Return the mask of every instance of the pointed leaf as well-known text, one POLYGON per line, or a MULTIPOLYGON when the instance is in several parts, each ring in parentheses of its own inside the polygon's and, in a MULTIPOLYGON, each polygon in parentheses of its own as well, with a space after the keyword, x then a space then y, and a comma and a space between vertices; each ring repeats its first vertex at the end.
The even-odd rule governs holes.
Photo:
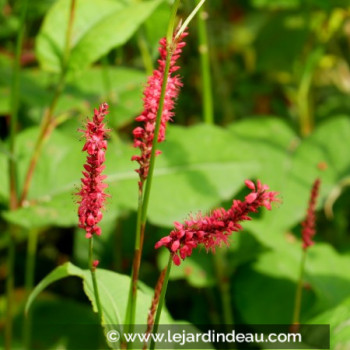
MULTIPOLYGON (((151 14, 163 0, 153 0, 141 2, 137 2, 120 0, 77 0, 75 9, 69 60, 69 66, 72 70, 85 68, 106 54, 113 48, 124 44, 135 32, 138 28, 151 14)), ((58 0, 52 7, 46 16, 43 25, 37 38, 36 47, 37 55, 41 65, 44 69, 57 72, 62 69, 62 64, 70 7, 70 1, 66 0, 58 0)))

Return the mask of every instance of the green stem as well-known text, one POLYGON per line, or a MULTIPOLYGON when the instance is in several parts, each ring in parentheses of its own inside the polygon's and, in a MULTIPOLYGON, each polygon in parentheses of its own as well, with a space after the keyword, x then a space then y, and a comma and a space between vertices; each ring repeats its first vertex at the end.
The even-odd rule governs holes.
MULTIPOLYGON (((28 0, 25 0, 22 5, 22 8, 20 20, 20 26, 17 39, 16 46, 13 70, 13 73, 11 87, 11 108, 10 131, 10 152, 13 156, 15 148, 15 142, 17 130, 18 113, 19 99, 20 75, 21 67, 20 62, 22 50, 25 28, 25 22, 28 5, 28 0)), ((17 182, 16 161, 14 157, 9 157, 10 187, 10 208, 17 208, 17 182)))
POLYGON ((293 319, 293 324, 299 324, 300 319, 301 303, 302 299, 303 279, 305 271, 305 264, 307 252, 304 248, 301 262, 300 267, 300 271, 298 283, 296 291, 294 308, 293 319))
POLYGON ((176 41, 186 29, 191 21, 199 10, 200 10, 201 6, 204 4, 205 0, 200 0, 197 5, 194 9, 186 19, 177 32, 175 38, 176 41))
POLYGON ((220 108, 222 111, 223 116, 222 119, 224 124, 229 122, 235 119, 235 113, 233 105, 231 101, 231 87, 234 82, 230 81, 229 84, 223 73, 222 66, 221 62, 219 60, 219 56, 218 52, 213 35, 209 31, 209 40, 212 44, 210 50, 211 65, 213 72, 213 77, 216 94, 218 96, 220 96, 220 108))
POLYGON ((24 183, 20 201, 20 205, 22 206, 27 197, 36 166, 44 144, 49 138, 56 124, 53 118, 54 112, 58 101, 63 91, 65 84, 66 74, 68 70, 70 51, 72 30, 75 12, 75 8, 76 0, 71 0, 70 14, 69 17, 66 35, 65 46, 62 59, 62 64, 60 76, 50 105, 44 116, 41 126, 41 129, 32 154, 24 183))
MULTIPOLYGON (((163 111, 166 89, 170 67, 170 61, 172 53, 172 47, 168 45, 168 50, 166 60, 164 71, 158 110, 156 117, 156 122, 150 160, 148 175, 145 187, 141 184, 139 192, 138 208, 134 258, 133 262, 130 288, 126 312, 126 327, 128 332, 132 332, 135 318, 137 299, 137 286, 142 254, 143 242, 147 216, 147 212, 151 189, 153 174, 154 170, 156 149, 161 122, 161 118, 163 111)), ((169 45, 173 42, 172 39, 174 29, 177 9, 181 0, 176 0, 172 8, 167 35, 169 45)))
POLYGON ((142 204, 143 200, 142 191, 143 186, 142 185, 140 191, 139 189, 138 208, 137 214, 136 235, 134 257, 132 269, 132 273, 130 281, 130 285, 128 299, 126 314, 125 319, 125 324, 127 328, 127 332, 132 333, 135 319, 136 308, 137 290, 137 284, 140 265, 142 253, 142 246, 141 242, 143 242, 143 233, 141 227, 142 204))
MULTIPOLYGON (((15 210, 18 205, 17 178, 16 159, 14 156, 17 128, 18 115, 20 78, 20 69, 21 71, 20 61, 22 50, 25 28, 25 22, 28 5, 28 0, 24 0, 22 4, 20 19, 20 24, 17 38, 11 87, 11 107, 10 130, 9 140, 10 154, 9 160, 10 204, 10 209, 15 210)), ((9 239, 7 261, 6 294, 7 301, 6 306, 5 342, 5 349, 10 350, 12 342, 13 301, 14 297, 14 275, 15 253, 15 228, 11 223, 9 226, 9 239)))
POLYGON ((234 319, 232 309, 232 305, 230 285, 230 279, 227 272, 227 266, 225 262, 225 251, 217 250, 216 254, 213 254, 213 256, 218 285, 220 293, 221 303, 222 307, 223 319, 225 325, 234 325, 234 319))
MULTIPOLYGON (((172 256, 170 253, 165 277, 164 280, 160 297, 155 318, 153 329, 153 333, 157 334, 162 310, 165 302, 165 297, 171 269, 172 263, 172 256)), ((155 346, 155 343, 153 337, 151 339, 150 350, 154 350, 155 346)))
POLYGON ((158 142, 158 138, 161 122, 161 116, 163 111, 164 103, 164 99, 166 91, 166 87, 167 83, 170 66, 171 52, 166 56, 166 61, 165 68, 161 93, 157 115, 155 130, 153 141, 150 161, 149 170, 146 183, 143 202, 141 221, 142 224, 146 222, 149 201, 153 177, 155 162, 155 157, 156 147, 158 142))
MULTIPOLYGON (((206 25, 206 21, 207 13, 204 11, 204 6, 199 9, 198 23, 199 45, 199 50, 201 66, 202 88, 203 114, 204 119, 205 123, 210 124, 214 124, 213 101, 211 85, 211 77, 209 56, 208 35, 206 25)), ((198 5, 201 0, 197 0, 198 5)))
POLYGON ((108 103, 112 102, 113 98, 112 93, 112 88, 111 81, 109 73, 108 57, 107 56, 103 56, 101 60, 102 64, 102 73, 103 85, 105 92, 105 93, 107 100, 108 103))
MULTIPOLYGON (((25 285, 26 299, 28 298, 32 290, 34 285, 35 271, 35 261, 37 249, 38 235, 38 230, 33 230, 29 232, 27 248, 26 264, 25 277, 25 285)), ((30 312, 24 320, 23 334, 24 344, 26 349, 30 350, 32 348, 30 343, 31 341, 31 335, 32 315, 30 312)))
POLYGON ((15 252, 15 234, 14 232, 15 228, 12 224, 9 227, 10 233, 9 231, 10 240, 9 238, 8 252, 6 264, 7 266, 6 289, 6 298, 7 302, 6 309, 5 337, 5 350, 10 350, 12 342, 12 323, 13 313, 14 291, 14 274, 15 252))
POLYGON ((89 266, 91 274, 92 281, 96 304, 100 322, 104 322, 103 321, 102 315, 103 316, 101 304, 99 294, 98 286, 96 276, 96 267, 93 266, 93 238, 92 236, 89 240, 89 266))
POLYGON ((297 94, 297 102, 299 111, 300 123, 301 132, 302 136, 306 136, 310 134, 314 127, 314 122, 313 107, 311 97, 311 89, 313 77, 319 61, 323 54, 324 48, 321 46, 312 51, 308 57, 306 61, 304 69, 299 86, 297 94))
POLYGON ((149 51, 147 43, 143 34, 140 30, 137 35, 137 43, 141 54, 142 60, 148 76, 152 74, 154 68, 153 66, 152 57, 149 51))
POLYGON ((69 59, 71 50, 71 46, 72 32, 74 20, 76 4, 76 0, 71 0, 69 16, 66 34, 65 41, 65 45, 62 60, 62 72, 66 72, 68 69, 69 59))

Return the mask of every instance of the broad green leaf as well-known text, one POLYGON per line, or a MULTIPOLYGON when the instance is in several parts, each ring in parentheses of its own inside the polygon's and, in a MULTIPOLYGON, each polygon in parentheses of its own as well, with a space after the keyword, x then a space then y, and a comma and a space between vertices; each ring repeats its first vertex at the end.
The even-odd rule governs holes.
MULTIPOLYGON (((107 101, 110 106, 109 123, 110 127, 120 127, 130 122, 142 109, 142 88, 146 81, 146 76, 144 72, 135 69, 119 67, 108 67, 105 72, 102 67, 94 67, 80 72, 73 72, 67 77, 65 89, 58 100, 54 115, 58 115, 69 112, 76 125, 73 127, 69 122, 67 127, 64 126, 66 130, 71 127, 71 134, 75 133, 78 126, 79 119, 74 116, 79 115, 84 117, 91 114, 92 109, 99 101, 103 102, 107 101), (108 77, 108 90, 104 79, 105 73, 108 77)), ((39 124, 44 114, 45 110, 51 103, 54 93, 54 89, 58 80, 57 74, 48 73, 44 71, 34 68, 23 69, 21 76, 20 93, 21 104, 25 106, 26 114, 20 116, 25 124, 29 118, 32 123, 39 124)), ((10 69, 0 69, 0 93, 0 110, 4 108, 4 114, 8 113, 11 76, 10 69)))
MULTIPOLYGON (((101 304, 103 311, 103 323, 109 325, 122 325, 124 321, 130 282, 130 277, 107 270, 97 269, 96 274, 101 304)), ((70 276, 78 277, 82 279, 85 293, 90 300, 95 311, 97 311, 96 303, 90 271, 81 269, 70 263, 65 263, 54 270, 41 281, 35 288, 28 299, 26 307, 26 312, 28 312, 35 299, 44 289, 54 282, 70 276)), ((137 311, 135 321, 136 324, 146 324, 149 309, 153 296, 150 288, 140 283, 137 302, 137 311)), ((162 312, 162 323, 172 322, 167 312, 162 312)))
POLYGON ((285 181, 286 173, 290 169, 291 156, 300 141, 293 130, 282 120, 270 117, 262 118, 254 118, 245 120, 239 123, 234 123, 229 126, 232 137, 232 141, 237 145, 237 152, 243 153, 247 160, 254 160, 260 163, 259 179, 270 186, 271 190, 280 191, 285 181))
POLYGON ((160 33, 166 33, 168 25, 169 19, 169 9, 168 5, 165 1, 156 9, 150 17, 146 20, 144 25, 147 41, 148 46, 150 47, 151 51, 153 57, 157 57, 159 54, 158 50, 160 37, 160 33))
MULTIPOLYGON (((120 0, 77 0, 75 9, 69 60, 69 68, 74 69, 84 69, 107 53, 113 48, 124 44, 135 32, 138 28, 149 16, 163 0, 153 0, 141 2, 126 1, 120 0)), ((70 1, 66 0, 59 0, 53 6, 47 14, 41 29, 37 38, 36 47, 37 55, 41 65, 44 69, 56 72, 61 71, 69 15, 70 1)))
MULTIPOLYGON (((185 279, 194 287, 198 288, 209 287, 215 285, 216 281, 213 269, 212 258, 205 250, 199 252, 198 250, 194 250, 192 255, 183 261, 180 266, 173 266, 170 276, 171 280, 185 279)), ((167 264, 169 257, 169 251, 166 249, 162 249, 161 253, 158 256, 158 265, 160 269, 163 269, 167 264)))
POLYGON ((338 182, 350 174, 350 159, 348 156, 347 150, 350 145, 350 119, 347 117, 333 118, 319 126, 300 146, 295 153, 288 178, 283 193, 283 205, 280 210, 278 220, 280 226, 284 225, 289 227, 297 222, 302 220, 305 215, 312 184, 317 177, 321 177, 321 194, 318 203, 322 203, 325 197, 338 182))
MULTIPOLYGON (((149 218, 154 224, 171 226, 174 220, 183 220, 190 212, 207 211, 216 206, 223 200, 231 200, 234 193, 244 185, 244 180, 253 175, 257 168, 254 162, 247 162, 231 141, 231 135, 222 128, 199 125, 188 129, 181 127, 169 127, 167 140, 161 147, 163 153, 157 159, 154 181, 149 209, 149 218)), ((30 191, 27 206, 16 211, 3 213, 7 219, 25 227, 38 227, 52 224, 62 226, 77 225, 76 208, 72 195, 78 187, 84 157, 81 151, 82 143, 66 136, 56 130, 46 146, 38 164, 30 191)), ((136 210, 137 202, 137 175, 134 170, 137 166, 137 162, 130 162, 131 156, 139 151, 124 143, 111 142, 107 151, 106 172, 109 185, 108 191, 112 196, 108 199, 106 215, 116 215, 116 211, 124 208, 136 210)), ((33 129, 20 134, 18 139, 21 170, 23 176, 36 135, 37 130, 33 129)))
POLYGON ((149 207, 149 219, 156 224, 169 226, 174 220, 181 221, 188 217, 189 213, 195 213, 199 211, 207 212, 213 208, 219 206, 222 200, 232 200, 235 193, 244 186, 244 180, 254 175, 258 169, 256 162, 247 160, 236 147, 229 132, 218 127, 203 125, 197 125, 190 128, 178 127, 169 128, 166 142, 160 147, 163 153, 157 160, 154 182, 149 207))
POLYGON ((234 136, 241 134, 245 141, 245 145, 242 149, 250 160, 254 157, 261 163, 261 171, 257 176, 269 185, 271 189, 280 192, 281 204, 274 207, 272 212, 264 216, 264 220, 254 220, 245 224, 246 228, 252 231, 255 235, 264 245, 278 247, 286 241, 285 232, 303 220, 305 215, 312 185, 317 177, 321 177, 321 189, 318 201, 318 208, 335 185, 350 173, 350 160, 345 149, 350 146, 350 120, 346 117, 335 117, 320 125, 307 139, 301 141, 291 133, 289 137, 283 132, 284 128, 279 127, 277 120, 263 121, 254 120, 233 126, 234 136), (270 127, 266 127, 266 123, 270 124, 270 127), (248 137, 251 132, 251 139, 248 137))
POLYGON ((32 304, 39 294, 51 284, 62 279, 70 276, 74 276, 79 277, 83 279, 84 277, 84 271, 74 265, 70 263, 66 263, 66 264, 59 266, 48 275, 38 284, 36 286, 30 295, 27 302, 26 307, 26 313, 28 312, 32 304))
MULTIPOLYGON (((236 275, 234 286, 236 303, 245 321, 251 323, 287 323, 291 321, 294 304, 296 285, 299 278, 300 263, 302 255, 301 243, 297 241, 292 241, 277 249, 261 254, 257 261, 252 264, 253 270, 246 266, 236 275), (255 290, 260 290, 260 298, 254 300, 253 295, 255 290), (267 307, 271 307, 271 312, 268 313, 268 319, 263 320, 267 307), (275 300, 283 300, 277 304, 272 301, 275 300), (266 288, 260 289, 264 283, 266 288)), ((305 268, 303 299, 301 316, 303 322, 307 321, 316 314, 335 306, 350 295, 350 271, 341 267, 350 265, 350 257, 339 254, 327 244, 318 243, 308 250, 305 268)))
MULTIPOLYGON (((89 349, 94 350, 101 349, 101 342, 103 339, 103 331, 100 325, 97 315, 93 313, 88 304, 84 304, 68 299, 61 298, 48 294, 36 301, 31 311, 31 318, 32 322, 31 333, 31 348, 52 350, 65 349, 89 349)), ((13 349, 23 349, 23 337, 22 332, 14 332, 14 340, 13 349)), ((22 329, 25 316, 22 311, 14 320, 14 329, 22 329)), ((108 349, 106 343, 102 349, 108 349)), ((0 347, 2 344, 2 337, 0 337, 0 347)))
POLYGON ((312 323, 317 324, 330 324, 331 330, 331 349, 346 350, 350 348, 350 299, 348 298, 336 307, 321 314, 311 320, 312 323))
MULTIPOLYGON (((98 101, 107 101, 110 106, 110 113, 108 117, 110 127, 120 127, 131 121, 142 109, 142 91, 143 87, 146 82, 146 74, 138 70, 128 68, 114 67, 108 67, 104 73, 104 68, 94 67, 83 72, 72 74, 67 84, 66 96, 70 95, 76 98, 77 102, 81 104, 81 98, 90 102, 91 106, 98 101), (106 85, 104 79, 104 74, 108 76, 110 91, 106 91, 106 85)), ((90 114, 87 109, 85 114, 90 114)), ((63 100, 61 104, 63 110, 63 100)))

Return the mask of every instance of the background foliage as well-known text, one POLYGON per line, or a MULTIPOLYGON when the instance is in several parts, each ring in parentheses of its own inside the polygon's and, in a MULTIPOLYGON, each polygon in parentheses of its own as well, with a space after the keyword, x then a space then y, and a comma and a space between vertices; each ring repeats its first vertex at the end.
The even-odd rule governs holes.
MULTIPOLYGON (((219 205, 229 206, 233 197, 244 197, 243 183, 246 178, 259 179, 281 194, 282 204, 246 224, 244 233, 232 236, 230 248, 213 255, 197 251, 179 267, 173 269, 167 297, 167 307, 173 319, 187 321, 195 324, 224 322, 225 299, 229 298, 236 323, 290 323, 301 256, 300 224, 305 214, 311 186, 316 176, 322 179, 318 218, 316 245, 310 249, 307 260, 302 311, 302 322, 331 323, 333 349, 349 349, 350 255, 349 217, 350 133, 350 2, 345 0, 287 0, 207 1, 206 5, 215 125, 204 124, 202 114, 203 95, 196 21, 191 23, 180 70, 184 86, 177 104, 176 116, 157 160, 140 280, 152 288, 167 259, 166 251, 154 251, 154 243, 171 229, 173 221, 186 219, 188 213, 207 212, 219 205)), ((123 274, 129 274, 132 259, 137 199, 137 176, 130 158, 136 151, 132 146, 131 133, 135 118, 142 108, 142 90, 151 67, 148 58, 156 62, 158 41, 166 32, 169 10, 168 1, 96 0, 78 1, 73 25, 70 56, 65 58, 65 42, 69 13, 69 0, 45 0, 29 1, 23 52, 21 56, 18 133, 13 155, 8 148, 11 111, 11 86, 16 37, 19 29, 22 1, 2 0, 0 18, 0 228, 0 290, 4 292, 9 225, 16 226, 15 321, 20 324, 26 299, 25 277, 27 246, 34 237, 38 238, 35 260, 35 284, 60 264, 70 261, 82 268, 87 268, 87 243, 82 231, 77 228, 77 208, 73 195, 78 185, 83 162, 82 145, 77 130, 91 110, 104 100, 110 104, 109 125, 111 129, 106 171, 110 195, 103 221, 103 234, 96 244, 100 267, 119 273, 107 281, 117 278, 108 288, 119 301, 116 307, 121 310, 128 285, 123 274), (18 191, 22 190, 28 165, 46 112, 63 74, 65 78, 53 115, 57 125, 44 145, 24 206, 16 210, 9 210, 8 158, 13 156, 17 165, 18 191)), ((33 308, 33 327, 43 319, 95 321, 95 316, 77 278, 69 278, 54 284, 40 294, 33 308)), ((64 334, 43 339, 41 334, 34 331, 32 340, 48 349, 55 349, 65 343, 74 348, 72 335, 64 334)), ((82 270, 65 265, 65 273, 83 278, 85 287, 89 284, 82 270)), ((4 293, 0 300, 0 332, 4 325, 6 300, 4 293)), ((179 15, 184 18, 193 7, 192 1, 184 0, 179 15)), ((147 313, 151 290, 144 288, 143 316, 147 313)), ((21 332, 15 332, 15 344, 21 342, 21 332)), ((99 341, 91 334, 90 345, 99 341)))

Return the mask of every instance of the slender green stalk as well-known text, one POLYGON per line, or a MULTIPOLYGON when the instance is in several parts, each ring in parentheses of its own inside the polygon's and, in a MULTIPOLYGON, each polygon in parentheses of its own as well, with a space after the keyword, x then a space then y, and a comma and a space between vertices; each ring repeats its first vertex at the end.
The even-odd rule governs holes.
MULTIPOLYGON (((140 51, 143 63, 146 70, 147 75, 150 76, 152 73, 154 68, 153 65, 152 56, 150 53, 148 46, 147 41, 144 34, 143 25, 138 31, 136 35, 137 43, 138 46, 140 51)), ((135 0, 135 2, 142 2, 142 0, 135 0)))
POLYGON ((179 38, 184 31, 185 31, 188 26, 190 22, 194 17, 198 11, 199 11, 203 4, 204 4, 205 0, 200 0, 196 7, 194 9, 191 13, 186 19, 177 32, 176 37, 175 35, 175 40, 179 38))
POLYGON ((204 2, 206 0, 202 0, 195 8, 176 34, 175 39, 173 39, 177 10, 181 0, 175 0, 173 5, 166 37, 168 45, 167 50, 167 55, 166 59, 159 103, 156 119, 154 135, 150 159, 148 174, 144 190, 142 184, 139 196, 138 221, 136 231, 135 250, 132 275, 128 301, 126 314, 128 318, 126 324, 130 333, 133 328, 133 324, 135 319, 137 296, 137 288, 138 276, 141 262, 143 242, 144 235, 146 224, 148 207, 152 184, 155 164, 156 147, 158 142, 158 138, 161 122, 161 118, 163 111, 166 88, 169 74, 171 57, 173 52, 174 44, 179 37, 184 31, 191 20, 204 2))
POLYGON ((225 251, 217 250, 213 256, 218 285, 220 293, 221 303, 222 307, 223 319, 225 325, 234 325, 234 319, 232 309, 232 304, 230 286, 230 279, 228 275, 227 266, 225 262, 225 251))
MULTIPOLYGON (((28 5, 28 0, 23 1, 20 19, 20 26, 17 39, 16 45, 12 79, 11 88, 11 108, 10 131, 10 152, 13 156, 14 153, 17 128, 18 112, 19 101, 20 75, 21 67, 20 62, 22 50, 25 28, 25 22, 28 5)), ((16 161, 14 157, 9 157, 10 187, 10 208, 17 208, 17 184, 16 161)))
POLYGON ((165 65, 159 105, 156 118, 156 122, 153 141, 152 146, 149 169, 146 183, 142 205, 141 226, 146 223, 148 206, 151 189, 152 184, 155 161, 156 147, 158 142, 158 138, 161 122, 161 117, 163 112, 164 102, 168 78, 169 74, 170 64, 172 53, 173 48, 171 43, 173 43, 173 36, 175 24, 176 15, 180 0, 176 0, 173 5, 167 35, 168 50, 165 65))
POLYGON ((143 203, 141 219, 141 226, 146 222, 147 216, 148 207, 150 195, 153 179, 154 168, 155 164, 155 158, 156 148, 158 140, 158 136, 160 128, 161 121, 161 117, 163 110, 164 104, 164 100, 170 65, 171 53, 167 55, 166 61, 163 81, 158 111, 152 147, 150 162, 149 170, 145 188, 143 203))
POLYGON ((314 127, 314 122, 313 107, 311 97, 311 90, 312 80, 319 61, 323 54, 324 48, 321 46, 311 52, 306 61, 304 69, 299 86, 297 94, 297 102, 299 111, 300 123, 301 132, 302 136, 306 136, 310 134, 314 127))
MULTIPOLYGON (((137 221, 135 245, 135 249, 129 293, 126 314, 126 323, 128 332, 132 332, 135 318, 137 298, 137 284, 142 255, 143 241, 147 216, 147 212, 151 189, 153 174, 154 170, 156 149, 161 122, 161 118, 163 111, 165 95, 169 72, 170 66, 170 61, 172 53, 172 47, 169 46, 165 65, 162 85, 158 109, 156 118, 156 122, 149 167, 148 175, 145 187, 142 185, 139 193, 138 208, 137 221)), ((171 39, 166 42, 172 43, 172 39, 175 23, 177 9, 181 0, 176 0, 172 8, 167 35, 171 39)))
POLYGON ((141 230, 142 201, 143 201, 142 195, 142 191, 140 189, 139 193, 138 206, 137 216, 136 233, 135 247, 133 264, 132 268, 132 272, 130 284, 127 307, 125 319, 125 323, 127 326, 127 331, 132 332, 134 324, 135 318, 136 308, 137 288, 137 284, 140 265, 142 253, 141 248, 142 250, 143 236, 143 230, 141 230), (135 297, 135 302, 132 301, 135 297))
POLYGON ((96 304, 100 321, 102 322, 103 318, 102 319, 103 314, 99 295, 98 286, 96 276, 96 267, 93 266, 94 259, 93 258, 93 238, 92 236, 89 240, 89 269, 90 269, 93 286, 96 304))
POLYGON ((57 85, 55 93, 50 106, 48 110, 45 114, 42 122, 40 132, 35 144, 34 148, 29 164, 26 174, 20 200, 20 206, 23 206, 28 194, 30 187, 33 175, 43 147, 45 143, 49 138, 56 125, 56 123, 53 117, 54 110, 61 94, 63 90, 64 84, 64 76, 62 75, 58 85, 57 85))
POLYGON ((76 4, 76 0, 71 0, 70 7, 69 17, 68 22, 65 40, 65 45, 62 60, 62 71, 65 72, 68 68, 69 60, 71 49, 71 43, 73 26, 75 13, 76 4))
POLYGON ((7 302, 6 307, 6 313, 5 336, 5 350, 10 350, 12 342, 12 323, 13 313, 14 291, 14 274, 15 252, 15 231, 14 233, 15 228, 12 224, 9 227, 9 241, 7 258, 6 263, 7 267, 6 288, 6 298, 7 302))
MULTIPOLYGON (((37 249, 38 235, 38 231, 34 229, 29 232, 27 248, 26 264, 25 277, 25 285, 26 299, 28 298, 32 290, 34 285, 35 271, 35 261, 37 249)), ((30 312, 24 320, 23 331, 23 336, 25 349, 32 350, 31 343, 31 337, 32 315, 30 312)))
POLYGON ((140 30, 137 35, 137 43, 141 54, 142 60, 148 76, 152 74, 154 68, 153 66, 152 57, 149 50, 148 46, 143 33, 140 30))
POLYGON ((76 0, 71 0, 70 11, 66 35, 65 45, 61 64, 62 64, 60 76, 50 105, 44 116, 41 126, 40 132, 31 157, 26 175, 20 200, 20 205, 22 206, 27 197, 36 166, 44 144, 49 138, 56 124, 53 118, 55 109, 58 101, 63 91, 65 85, 66 75, 68 69, 71 46, 72 29, 74 20, 76 0))
POLYGON ((301 305, 302 297, 303 281, 305 269, 305 264, 307 252, 304 248, 303 251, 302 258, 300 266, 300 271, 298 283, 296 291, 294 308, 293 319, 293 324, 299 324, 300 318, 301 305))
MULTIPOLYGON (((165 277, 164 280, 160 297, 155 318, 154 326, 153 329, 153 333, 157 333, 162 310, 163 307, 165 302, 165 297, 167 289, 170 274, 172 263, 172 257, 170 253, 165 277)), ((151 339, 150 350, 154 350, 155 346, 155 342, 152 336, 151 339)))
POLYGON ((228 82, 226 78, 223 73, 221 62, 219 61, 219 57, 214 38, 212 33, 208 32, 209 40, 212 44, 210 48, 211 67, 213 72, 212 78, 214 82, 215 90, 220 98, 220 106, 223 115, 222 120, 224 124, 230 122, 235 119, 235 112, 234 107, 231 101, 231 95, 230 97, 232 81, 228 82))
MULTIPOLYGON (((206 25, 206 19, 207 13, 204 11, 204 6, 199 9, 198 23, 199 45, 199 50, 201 66, 202 90, 203 116, 205 123, 210 124, 214 124, 213 101, 211 84, 211 77, 209 57, 208 35, 206 25)), ((201 0, 197 0, 198 5, 201 0)))
POLYGON ((102 65, 102 73, 103 85, 105 92, 105 93, 107 100, 106 102, 110 103, 113 99, 112 93, 112 88, 111 81, 109 73, 108 57, 106 56, 105 56, 101 59, 102 65))
MULTIPOLYGON (((16 44, 14 63, 11 87, 11 108, 10 129, 9 142, 10 154, 9 161, 10 203, 10 209, 15 210, 18 205, 17 176, 16 161, 14 155, 17 130, 18 110, 19 102, 20 74, 21 68, 20 64, 25 28, 25 23, 28 5, 28 0, 24 0, 21 7, 20 24, 16 44)), ((15 252, 15 228, 11 223, 9 226, 9 238, 8 245, 7 266, 6 289, 6 300, 7 298, 6 311, 5 338, 5 349, 10 350, 12 342, 12 329, 14 290, 14 274, 15 252)))

